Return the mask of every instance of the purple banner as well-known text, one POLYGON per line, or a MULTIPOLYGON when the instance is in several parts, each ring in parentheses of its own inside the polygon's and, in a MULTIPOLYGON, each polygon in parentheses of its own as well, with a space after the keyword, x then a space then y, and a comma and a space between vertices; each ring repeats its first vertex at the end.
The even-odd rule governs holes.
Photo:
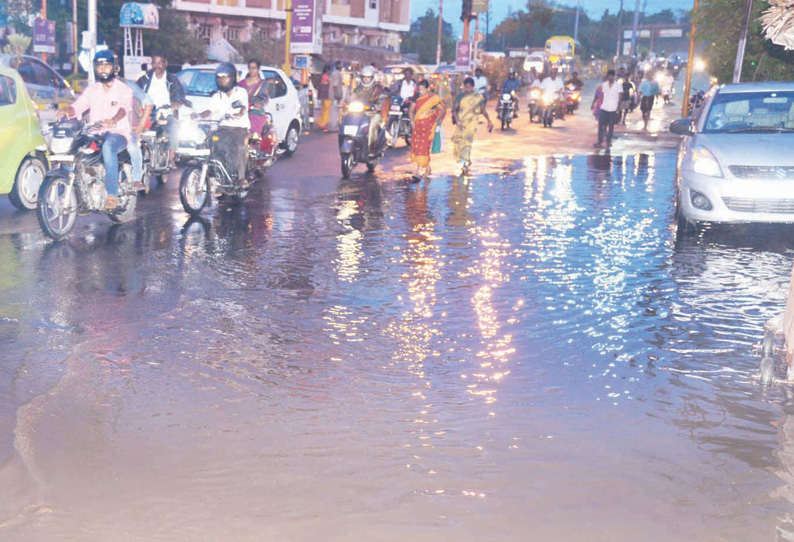
POLYGON ((470 64, 470 42, 466 41, 457 42, 456 65, 456 69, 459 71, 468 71, 470 64))
POLYGON ((309 44, 313 43, 314 31, 314 0, 293 0, 292 5, 293 14, 292 15, 291 42, 298 44, 304 43, 309 44))
POLYGON ((33 32, 33 51, 39 53, 55 53, 55 21, 40 19, 34 19, 33 32))

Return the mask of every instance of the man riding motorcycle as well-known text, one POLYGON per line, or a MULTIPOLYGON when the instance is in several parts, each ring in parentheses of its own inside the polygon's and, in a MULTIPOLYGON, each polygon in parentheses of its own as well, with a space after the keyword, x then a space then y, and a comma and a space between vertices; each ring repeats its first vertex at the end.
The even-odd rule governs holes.
MULTIPOLYGON (((153 69, 144 74, 137 80, 137 84, 153 99, 156 109, 170 104, 175 113, 186 100, 184 90, 178 78, 174 75, 166 71, 167 65, 167 58, 162 53, 154 53, 152 63, 153 69)), ((179 125, 176 115, 172 115, 168 120, 166 126, 170 147, 170 153, 169 160, 173 169, 175 166, 175 156, 179 141, 179 125)))
POLYGON ((549 76, 544 79, 541 84, 541 88, 544 96, 555 101, 562 98, 564 90, 564 84, 561 78, 557 77, 558 73, 558 67, 553 67, 549 76))
POLYGON ((360 79, 360 83, 355 89, 351 96, 351 100, 359 100, 371 108, 366 113, 370 120, 368 139, 369 149, 371 153, 376 151, 376 143, 382 125, 385 124, 388 113, 388 107, 387 94, 381 85, 375 82, 375 69, 371 66, 366 66, 361 70, 360 79))
POLYGON ((507 79, 503 82, 501 92, 503 94, 507 93, 512 95, 514 107, 513 112, 513 118, 517 117, 519 108, 518 92, 520 87, 520 82, 518 79, 516 69, 509 69, 507 79))
POLYGON ((235 175, 239 182, 245 182, 246 174, 248 150, 247 145, 251 125, 248 115, 248 93, 237 84, 237 70, 231 62, 223 62, 215 69, 215 77, 218 90, 211 97, 209 109, 199 115, 204 118, 211 117, 220 121, 219 127, 215 135, 212 139, 212 154, 218 157, 228 170, 231 175, 235 175))
POLYGON ((72 105, 60 110, 55 118, 59 120, 64 117, 82 117, 85 112, 89 111, 89 123, 101 123, 105 131, 102 147, 102 156, 106 172, 105 185, 107 196, 105 203, 105 210, 114 210, 119 203, 118 192, 119 163, 118 156, 127 146, 132 137, 131 114, 133 110, 133 91, 116 77, 116 56, 111 50, 102 50, 94 55, 93 66, 96 82, 85 89, 72 105))
POLYGON ((565 82, 565 86, 571 85, 577 90, 581 90, 584 85, 583 81, 578 77, 578 72, 574 71, 570 79, 565 82))

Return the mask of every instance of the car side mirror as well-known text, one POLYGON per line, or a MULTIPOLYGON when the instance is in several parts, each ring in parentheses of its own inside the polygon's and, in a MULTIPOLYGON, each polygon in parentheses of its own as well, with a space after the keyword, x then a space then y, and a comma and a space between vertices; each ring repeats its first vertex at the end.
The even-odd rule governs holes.
POLYGON ((690 135, 694 135, 694 131, 692 128, 692 123, 691 119, 683 118, 672 122, 669 127, 670 132, 674 133, 674 134, 687 136, 690 135))

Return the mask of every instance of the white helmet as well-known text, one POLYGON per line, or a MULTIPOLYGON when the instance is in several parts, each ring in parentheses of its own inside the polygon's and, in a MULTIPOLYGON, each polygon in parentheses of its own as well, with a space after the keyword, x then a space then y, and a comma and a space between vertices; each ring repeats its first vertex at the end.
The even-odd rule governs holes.
POLYGON ((365 87, 369 87, 373 85, 375 81, 375 77, 376 73, 375 69, 371 66, 365 66, 361 71, 360 78, 361 76, 361 84, 365 87), (364 82, 364 78, 368 78, 366 77, 370 78, 370 82, 364 82))

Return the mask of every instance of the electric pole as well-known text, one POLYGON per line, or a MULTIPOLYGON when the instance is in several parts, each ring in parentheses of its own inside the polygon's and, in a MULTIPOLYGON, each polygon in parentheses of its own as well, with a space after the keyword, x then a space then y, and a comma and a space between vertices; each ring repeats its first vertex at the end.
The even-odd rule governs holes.
POLYGON ((438 22, 437 39, 436 66, 440 66, 441 62, 442 52, 442 44, 443 22, 443 0, 439 0, 438 22))
POLYGON ((581 4, 581 0, 579 0, 577 4, 575 18, 574 37, 574 41, 577 42, 578 40, 579 20, 581 4))
POLYGON ((746 0, 744 17, 737 52, 732 83, 739 83, 741 80, 741 75, 744 56, 749 25, 752 9, 753 0, 746 0))
POLYGON ((618 35, 616 53, 616 61, 621 55, 622 44, 623 38, 622 26, 623 10, 623 0, 620 0, 620 8, 618 16, 618 35))
POLYGON ((630 55, 633 57, 635 57, 637 53, 637 49, 638 29, 639 22, 640 0, 635 0, 635 7, 633 23, 633 30, 632 35, 630 55))

